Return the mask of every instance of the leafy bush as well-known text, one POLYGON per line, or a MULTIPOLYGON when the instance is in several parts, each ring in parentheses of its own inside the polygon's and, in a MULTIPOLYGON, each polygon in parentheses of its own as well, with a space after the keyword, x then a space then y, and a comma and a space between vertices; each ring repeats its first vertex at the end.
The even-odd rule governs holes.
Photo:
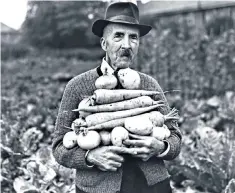
POLYGON ((26 19, 23 25, 24 40, 35 46, 39 47, 62 48, 92 47, 99 44, 99 38, 92 34, 91 30, 91 26, 94 20, 98 18, 103 18, 103 15, 105 7, 105 2, 99 1, 65 1, 61 2, 51 1, 52 2, 46 1, 41 2, 37 1, 29 1, 28 6, 29 8, 27 14, 26 19))
POLYGON ((29 191, 40 193, 70 193, 75 190, 74 183, 75 171, 64 167, 58 164, 53 157, 51 148, 45 145, 40 148, 37 151, 34 155, 28 158, 22 160, 21 166, 19 169, 23 170, 24 175, 19 177, 15 178, 13 183, 14 189, 17 193, 26 192, 31 192, 29 191))
POLYGON ((140 53, 136 67, 139 70, 151 75, 157 79, 162 87, 166 90, 172 90, 177 89, 181 90, 181 96, 183 99, 199 97, 209 97, 215 94, 222 94, 227 90, 234 90, 235 58, 233 53, 235 52, 235 31, 231 30, 224 32, 221 36, 215 37, 208 37, 203 31, 197 32, 191 32, 188 34, 194 34, 189 39, 184 37, 176 37, 169 27, 169 29, 159 30, 153 29, 150 34, 142 39, 140 50, 140 53))
POLYGON ((189 136, 184 136, 183 147, 179 159, 179 163, 174 167, 178 167, 178 171, 182 172, 185 176, 194 182, 195 186, 210 192, 221 193, 226 187, 229 181, 233 178, 235 178, 234 169, 235 165, 234 161, 235 159, 233 150, 235 146, 234 142, 234 138, 230 139, 222 133, 218 133, 211 128, 205 127, 201 127, 196 130, 197 134, 189 136), (196 141, 193 141, 194 137, 196 137, 196 141))
POLYGON ((206 29, 207 34, 209 35, 213 35, 217 36, 220 35, 229 29, 233 29, 235 27, 234 25, 234 21, 231 17, 227 16, 222 16, 224 17, 219 17, 211 18, 207 23, 205 27, 206 29))
POLYGON ((182 182, 186 179, 181 176, 183 176, 192 181, 191 185, 198 189, 215 193, 229 192, 229 189, 234 189, 233 184, 235 177, 235 155, 234 151, 235 145, 235 123, 234 119, 235 107, 235 92, 227 92, 224 97, 213 97, 207 100, 197 100, 196 104, 192 99, 191 103, 186 103, 182 109, 184 113, 183 116, 186 120, 182 122, 181 128, 183 135, 183 141, 181 154, 175 161, 169 164, 173 173, 173 178, 176 178, 180 173, 182 181, 178 181, 178 185, 183 183, 182 182), (219 127, 220 131, 217 131, 209 125, 213 124, 213 120, 217 120, 215 126, 219 127), (189 121, 193 116, 197 120, 193 122, 189 121))
POLYGON ((99 47, 95 48, 85 49, 86 48, 68 49, 53 49, 55 50, 49 49, 43 49, 39 50, 40 54, 42 54, 49 55, 54 57, 70 59, 74 58, 75 59, 84 61, 89 60, 95 61, 100 60, 104 57, 105 54, 103 50, 99 47))
POLYGON ((22 43, 13 44, 15 43, 6 42, 2 41, 4 42, 1 42, 1 58, 2 60, 6 60, 12 58, 17 58, 24 57, 29 54, 31 50, 30 46, 22 43))

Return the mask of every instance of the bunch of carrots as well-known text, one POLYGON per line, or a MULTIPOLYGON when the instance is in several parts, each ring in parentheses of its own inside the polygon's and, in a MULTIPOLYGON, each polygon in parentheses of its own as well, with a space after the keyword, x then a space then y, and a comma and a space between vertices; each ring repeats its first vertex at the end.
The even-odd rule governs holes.
POLYGON ((97 89, 92 96, 86 98, 81 101, 77 109, 72 110, 79 112, 79 118, 73 121, 71 127, 73 131, 71 131, 65 134, 63 141, 64 146, 69 149, 79 145, 80 148, 87 149, 92 149, 97 147, 100 145, 108 145, 112 144, 118 146, 123 146, 123 141, 133 135, 144 135, 142 136, 150 135, 159 139, 162 140, 170 136, 170 131, 164 123, 170 120, 176 120, 179 118, 176 109, 172 109, 171 112, 166 115, 161 114, 158 110, 160 107, 164 106, 164 101, 154 101, 151 97, 160 93, 156 91, 139 90, 140 79, 139 74, 135 71, 128 68, 118 72, 117 76, 105 74, 97 79, 95 84, 97 89), (119 81, 125 89, 115 89, 118 81, 119 81), (129 77, 130 73, 132 78, 129 77))

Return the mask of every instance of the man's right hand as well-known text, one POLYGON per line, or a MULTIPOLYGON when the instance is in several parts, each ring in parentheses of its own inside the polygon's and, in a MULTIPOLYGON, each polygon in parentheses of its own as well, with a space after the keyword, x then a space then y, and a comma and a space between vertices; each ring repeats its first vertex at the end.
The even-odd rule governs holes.
POLYGON ((121 167, 124 160, 123 156, 119 155, 124 153, 129 154, 136 155, 136 153, 135 151, 131 149, 126 147, 108 146, 102 146, 104 147, 99 147, 90 151, 87 156, 87 161, 92 164, 96 165, 100 170, 105 171, 115 171, 120 167, 121 167))

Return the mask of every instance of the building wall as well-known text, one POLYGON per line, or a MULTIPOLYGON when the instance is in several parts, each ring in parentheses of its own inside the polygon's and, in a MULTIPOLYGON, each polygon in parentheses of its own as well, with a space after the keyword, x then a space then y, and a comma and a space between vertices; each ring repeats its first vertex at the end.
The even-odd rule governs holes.
POLYGON ((2 42, 17 43, 20 39, 21 38, 20 33, 1 33, 1 40, 2 42))
POLYGON ((16 43, 17 42, 20 40, 20 32, 2 23, 1 24, 1 38, 2 42, 16 43))
POLYGON ((196 10, 212 8, 217 7, 229 6, 231 5, 235 6, 235 1, 150 1, 149 3, 143 4, 139 2, 140 15, 145 15, 160 14, 162 13, 179 11, 188 10, 196 10))
MULTIPOLYGON (((178 1, 166 1, 168 2, 161 1, 149 2, 140 9, 145 9, 141 16, 141 23, 149 24, 153 26, 157 23, 163 23, 168 19, 176 21, 182 20, 186 21, 192 25, 196 26, 199 29, 204 28, 209 21, 217 17, 223 17, 225 16, 231 18, 235 21, 235 1, 231 2, 213 2, 209 1, 205 2, 201 2, 197 5, 198 1, 190 1, 185 3, 178 1), (157 6, 159 7, 157 9, 153 8, 157 6)), ((235 27, 235 22, 234 25, 235 27)))

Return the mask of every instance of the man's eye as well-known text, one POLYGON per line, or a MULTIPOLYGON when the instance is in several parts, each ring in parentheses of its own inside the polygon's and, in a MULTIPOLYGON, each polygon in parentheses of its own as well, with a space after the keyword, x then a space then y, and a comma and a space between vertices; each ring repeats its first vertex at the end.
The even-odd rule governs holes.
POLYGON ((117 35, 116 33, 114 37, 116 38, 120 38, 124 35, 120 33, 117 33, 117 35))
POLYGON ((137 35, 131 35, 131 39, 135 39, 134 40, 138 39, 137 35))

